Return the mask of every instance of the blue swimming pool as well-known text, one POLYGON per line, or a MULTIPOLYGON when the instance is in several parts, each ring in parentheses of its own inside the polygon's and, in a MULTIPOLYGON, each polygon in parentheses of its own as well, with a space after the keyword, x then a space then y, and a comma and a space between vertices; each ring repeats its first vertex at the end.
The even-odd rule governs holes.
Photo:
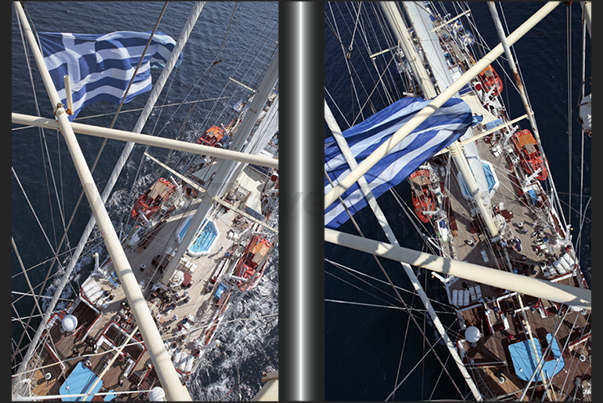
MULTIPOLYGON (((204 220, 201 226, 202 230, 200 230, 188 249, 189 254, 196 257, 208 252, 212 247, 218 235, 217 229, 213 221, 204 220)), ((182 224, 178 231, 178 241, 181 242, 189 227, 192 217, 189 217, 183 225, 182 224)))

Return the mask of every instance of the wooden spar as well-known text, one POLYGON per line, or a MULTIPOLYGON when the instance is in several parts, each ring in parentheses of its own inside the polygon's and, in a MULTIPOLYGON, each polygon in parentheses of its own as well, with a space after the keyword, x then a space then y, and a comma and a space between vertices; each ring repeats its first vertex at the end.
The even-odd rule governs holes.
MULTIPOLYGON (((503 49, 500 43, 458 79, 420 111, 392 136, 391 139, 383 144, 364 160, 325 196, 324 203, 324 210, 328 207, 374 165, 423 122, 464 86, 468 83, 484 69, 503 53, 503 49)), ((513 45, 518 40, 556 7, 561 3, 559 2, 548 2, 538 11, 518 28, 507 38, 510 45, 513 45)))
MULTIPOLYGON (((177 140, 165 138, 121 130, 100 127, 72 122, 71 124, 74 132, 82 134, 119 140, 159 147, 202 155, 207 155, 219 158, 244 162, 274 168, 278 168, 278 159, 255 155, 224 149, 177 140)), ((12 122, 15 123, 42 127, 57 130, 59 126, 56 120, 15 113, 12 113, 12 122)))
MULTIPOLYGON (((454 344, 448 336, 445 329, 412 268, 409 264, 401 262, 403 268, 427 310, 437 330, 449 351, 451 356, 457 365, 465 381, 469 387, 475 399, 480 402, 483 399, 477 387, 464 365, 454 344)), ((371 190, 364 176, 359 178, 358 183, 365 197, 391 244, 400 246, 398 241, 385 216, 371 190)), ((351 169, 357 168, 357 163, 325 99, 324 103, 325 113, 325 119, 333 135, 347 162, 351 169)), ((395 288, 394 288, 399 298, 402 299, 395 288)))
POLYGON ((65 91, 67 106, 67 113, 71 115, 73 112, 73 106, 71 88, 71 84, 69 75, 64 75, 65 91))
POLYGON ((369 58, 373 59, 374 58, 379 55, 395 50, 397 48, 394 46, 392 47, 378 52, 370 55, 369 58))
POLYGON ((236 80, 231 77, 229 77, 229 81, 230 80, 241 86, 246 89, 247 89, 252 92, 255 93, 256 91, 248 86, 236 80))
POLYGON ((137 322, 159 378, 169 400, 191 400, 188 390, 182 386, 181 382, 163 342, 135 277, 101 197, 69 121, 47 68, 43 60, 42 54, 20 3, 14 1, 14 7, 21 21, 49 97, 57 118, 67 146, 89 203, 98 225, 130 306, 137 322))
POLYGON ((592 308, 591 290, 579 288, 504 271, 433 255, 386 243, 368 239, 329 229, 325 229, 325 241, 331 243, 384 257, 392 260, 404 262, 440 273, 444 273, 472 281, 533 296, 560 303, 589 310, 592 308))

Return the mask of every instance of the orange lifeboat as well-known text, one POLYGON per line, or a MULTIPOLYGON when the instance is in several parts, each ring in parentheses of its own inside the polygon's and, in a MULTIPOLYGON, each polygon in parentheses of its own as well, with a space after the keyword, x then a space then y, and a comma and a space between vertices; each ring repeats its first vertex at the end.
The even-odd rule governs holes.
POLYGON ((488 92, 494 87, 492 94, 497 97, 502 91, 502 82, 500 78, 496 72, 489 64, 483 71, 479 73, 478 77, 481 83, 476 84, 476 89, 480 90, 482 84, 485 91, 488 92))
POLYGON ((521 165, 526 174, 530 175, 535 173, 540 167, 540 172, 537 177, 540 180, 546 180, 548 174, 544 160, 544 159, 540 153, 538 146, 531 132, 527 129, 516 132, 512 137, 512 140, 515 150, 519 156, 521 165))
POLYGON ((248 288, 252 288, 256 284, 263 274, 266 263, 261 267, 258 266, 268 252, 271 245, 270 242, 259 235, 254 235, 251 239, 246 249, 235 270, 235 275, 247 279, 251 277, 259 270, 257 277, 249 284, 243 281, 238 281, 237 285, 241 291, 245 291, 248 288))
POLYGON ((162 205, 174 191, 175 187, 173 183, 166 179, 160 178, 157 182, 152 185, 144 194, 140 196, 133 206, 131 215, 132 219, 138 218, 138 215, 142 213, 145 217, 149 219, 160 209, 162 205))
POLYGON ((425 169, 419 169, 411 174, 409 177, 412 189, 411 194, 415 212, 420 220, 425 223, 428 223, 431 217, 431 215, 425 213, 436 210, 433 193, 430 188, 431 183, 429 171, 425 169))
POLYGON ((196 143, 198 144, 216 147, 221 147, 219 141, 223 138, 225 134, 225 130, 219 126, 213 125, 198 139, 196 143))

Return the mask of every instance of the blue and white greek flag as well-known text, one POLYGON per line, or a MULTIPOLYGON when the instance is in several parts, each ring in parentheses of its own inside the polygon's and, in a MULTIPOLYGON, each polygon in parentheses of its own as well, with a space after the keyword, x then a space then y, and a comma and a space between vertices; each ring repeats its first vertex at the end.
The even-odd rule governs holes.
MULTIPOLYGON (((115 104, 120 103, 150 36, 151 32, 137 32, 120 31, 106 34, 39 33, 40 42, 46 65, 65 108, 66 104, 64 74, 70 76, 74 114, 68 118, 73 121, 82 108, 95 102, 106 101, 115 104)), ((164 67, 175 45, 175 41, 169 36, 156 31, 125 100, 126 103, 138 95, 151 89, 152 85, 150 67, 164 67)), ((181 53, 176 66, 180 64, 182 57, 181 53)))
MULTIPOLYGON (((468 105, 460 99, 454 98, 449 100, 402 141, 364 175, 375 197, 379 196, 392 187, 398 185, 421 165, 435 154, 455 141, 471 126, 481 119, 474 119, 468 105)), ((418 112, 430 102, 415 97, 407 97, 401 99, 365 120, 343 132, 349 146, 358 163, 362 161, 405 124, 418 112)), ((325 171, 335 185, 350 173, 350 169, 333 137, 325 139, 325 171)), ((352 215, 368 204, 359 186, 356 182, 341 196, 352 215)), ((341 203, 335 202, 325 210, 325 227, 336 228, 348 220, 349 216, 341 203)), ((326 195, 333 187, 325 176, 324 187, 326 195)))

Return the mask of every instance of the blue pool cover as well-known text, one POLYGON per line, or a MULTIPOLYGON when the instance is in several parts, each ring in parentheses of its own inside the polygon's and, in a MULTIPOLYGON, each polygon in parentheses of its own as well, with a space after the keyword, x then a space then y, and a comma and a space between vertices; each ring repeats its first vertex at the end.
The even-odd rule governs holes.
MULTIPOLYGON (((538 357, 535 361, 534 354, 530 339, 509 345, 509 349, 517 376, 524 381, 529 381, 535 369, 538 362, 542 357, 542 351, 539 339, 533 338, 538 353, 538 357)), ((549 344, 551 344, 551 349, 554 359, 543 363, 542 370, 549 380, 564 368, 564 362, 556 339, 552 338, 551 334, 547 334, 546 338, 549 344), (559 364, 556 363, 559 358, 559 364)), ((534 379, 537 381, 542 381, 541 371, 538 372, 534 379)))
MULTIPOLYGON (((199 228, 203 228, 202 232, 198 234, 191 245, 190 244, 189 250, 194 253, 198 253, 207 252, 215 239, 217 235, 217 230, 213 221, 209 221, 205 226, 206 221, 205 219, 199 228)), ((186 223, 179 233, 179 238, 183 239, 189 227, 192 217, 189 217, 186 223)))
MULTIPOLYGON (((83 362, 79 362, 64 383, 60 387, 60 395, 77 394, 88 393, 89 389, 98 378, 91 369, 83 366, 83 362)), ((103 384, 102 380, 99 380, 95 387, 90 391, 90 395, 85 400, 91 400, 96 392, 101 388, 103 384)), ((62 401, 80 401, 85 399, 83 397, 62 397, 62 401)))
POLYGON ((221 282, 214 295, 214 297, 218 300, 219 300, 222 294, 225 289, 225 287, 221 282))

